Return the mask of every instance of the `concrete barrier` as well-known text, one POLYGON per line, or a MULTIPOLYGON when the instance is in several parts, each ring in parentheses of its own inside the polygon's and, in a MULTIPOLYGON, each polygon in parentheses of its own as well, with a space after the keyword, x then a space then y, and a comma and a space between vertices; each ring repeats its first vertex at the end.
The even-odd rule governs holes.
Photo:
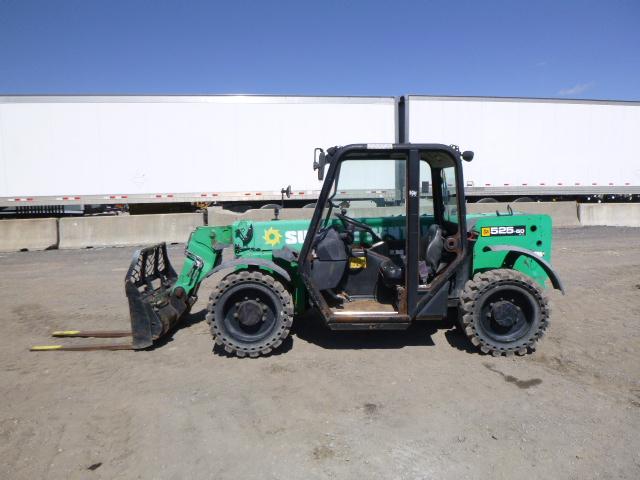
POLYGON ((600 225, 607 226, 617 226, 640 227, 640 203, 618 204, 620 203, 610 203, 608 204, 580 204, 578 212, 581 224, 587 226, 596 226, 600 225))
POLYGON ((509 204, 514 211, 535 214, 545 214, 551 216, 554 227, 567 227, 580 226, 578 215, 578 204, 574 201, 565 201, 561 202, 524 202, 502 203, 471 203, 467 204, 467 213, 495 213, 497 209, 500 212, 506 212, 509 204))
MULTIPOLYGON (((27 250, 43 250, 59 247, 65 249, 92 247, 138 245, 161 242, 186 242, 193 229, 204 224, 203 215, 198 213, 189 214, 129 215, 106 217, 87 217, 55 219, 22 219, 0 220, 0 252, 27 250)), ((551 216, 555 227, 585 226, 619 226, 640 227, 640 203, 626 204, 577 204, 573 202, 519 202, 510 204, 514 211, 536 214, 547 214, 551 216)), ((214 208, 208 208, 208 224, 212 226, 229 225, 238 220, 269 221, 275 217, 272 209, 258 209, 240 213, 214 208)), ((367 208, 350 208, 350 214, 359 217, 403 214, 402 207, 367 208)), ((507 211, 507 203, 474 203, 467 205, 468 213, 491 213, 507 211)), ((280 211, 279 219, 311 219, 314 209, 286 208, 280 211)))
POLYGON ((58 232, 57 219, 53 218, 47 218, 43 219, 9 219, 0 220, 0 252, 6 252, 26 250, 43 250, 56 248, 58 241, 58 232))
MULTIPOLYGON (((239 220, 256 221, 271 221, 274 217, 274 213, 273 209, 252 209, 242 213, 234 212, 211 206, 208 210, 208 225, 213 226, 220 226, 229 225, 239 220)), ((355 218, 388 216, 399 215, 404 215, 404 207, 379 207, 358 206, 349 208, 348 215, 355 218)), ((310 220, 314 212, 313 208, 286 208, 280 210, 278 218, 282 220, 301 220, 305 219, 310 220)))
MULTIPOLYGON (((271 221, 274 217, 274 209, 251 209, 243 213, 239 213, 214 207, 210 207, 207 212, 208 216, 207 224, 211 226, 220 226, 229 225, 237 221, 243 220, 258 221, 271 221)), ((278 219, 285 220, 311 219, 314 209, 310 208, 285 208, 280 210, 278 219)))
POLYGON ((203 214, 197 213, 180 214, 132 215, 72 218, 64 218, 59 220, 59 248, 64 249, 90 247, 113 246, 140 245, 165 241, 169 243, 174 242, 186 242, 193 229, 204 224, 203 214))
MULTIPOLYGON (((514 211, 536 214, 546 214, 552 217, 554 227, 563 227, 580 226, 576 202, 519 202, 515 203, 473 203, 467 204, 468 213, 484 213, 507 212, 507 206, 510 205, 514 211)), ((236 221, 242 220, 259 221, 271 221, 274 217, 273 209, 262 209, 248 210, 243 213, 234 212, 211 206, 208 210, 208 225, 215 226, 229 225, 236 221)), ((349 209, 349 215, 355 217, 402 215, 404 211, 403 207, 358 207, 349 209)), ((283 220, 292 219, 310 219, 315 209, 286 208, 280 210, 279 218, 283 220)))

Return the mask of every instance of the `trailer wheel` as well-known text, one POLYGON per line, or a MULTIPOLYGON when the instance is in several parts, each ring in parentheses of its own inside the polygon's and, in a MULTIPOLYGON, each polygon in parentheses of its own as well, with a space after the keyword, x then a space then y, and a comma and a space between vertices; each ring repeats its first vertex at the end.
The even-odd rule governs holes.
POLYGON ((292 296, 281 283, 270 275, 257 271, 242 271, 230 274, 222 279, 211 294, 206 317, 216 344, 223 346, 226 351, 239 357, 266 355, 279 346, 289 334, 293 319, 293 305, 292 296))
POLYGON ((535 201, 532 198, 528 197, 519 197, 514 200, 513 199, 513 203, 517 203, 524 202, 531 203, 535 201))
POLYGON ((507 269, 497 269, 477 274, 468 281, 460 297, 459 325, 472 343, 485 353, 490 353, 495 356, 516 354, 523 355, 535 349, 536 343, 543 335, 549 324, 550 308, 546 297, 534 281, 518 271, 507 269))

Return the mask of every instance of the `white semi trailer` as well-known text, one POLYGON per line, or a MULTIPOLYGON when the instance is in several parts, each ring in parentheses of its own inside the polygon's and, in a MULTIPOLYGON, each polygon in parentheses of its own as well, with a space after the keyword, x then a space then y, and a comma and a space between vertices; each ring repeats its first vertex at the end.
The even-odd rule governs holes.
POLYGON ((572 199, 583 201, 620 201, 637 199, 640 192, 640 150, 637 146, 640 135, 640 102, 472 97, 410 96, 405 99, 405 133, 407 141, 418 143, 450 143, 475 152, 474 161, 465 166, 466 196, 475 200, 572 199))
POLYGON ((126 204, 131 207, 212 204, 238 208, 280 202, 282 188, 291 185, 290 206, 301 206, 316 199, 320 186, 309 166, 314 147, 363 142, 392 143, 397 141, 450 143, 475 152, 475 160, 464 170, 468 198, 472 201, 539 199, 576 199, 580 201, 636 201, 640 192, 640 155, 634 143, 640 131, 640 102, 623 102, 505 98, 409 96, 405 97, 322 97, 233 95, 229 96, 0 96, 0 208, 33 212, 54 205, 61 209, 73 206, 126 204))
POLYGON ((0 207, 36 207, 44 205, 215 203, 226 205, 258 205, 281 200, 281 188, 292 185, 291 200, 298 203, 313 202, 322 186, 309 167, 315 147, 344 143, 377 141, 393 143, 396 137, 395 97, 342 97, 258 96, 233 95, 226 96, 0 96, 0 207))

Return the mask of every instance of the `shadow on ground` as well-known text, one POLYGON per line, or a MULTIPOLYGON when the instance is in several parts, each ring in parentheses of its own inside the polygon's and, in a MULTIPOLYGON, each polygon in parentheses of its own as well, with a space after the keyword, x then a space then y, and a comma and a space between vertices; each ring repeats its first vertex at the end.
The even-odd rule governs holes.
POLYGON ((447 341, 451 346, 461 351, 469 353, 477 354, 481 352, 478 348, 474 347, 464 333, 457 328, 453 327, 448 330, 444 334, 447 341))
POLYGON ((396 349, 408 346, 434 346, 432 336, 437 330, 448 327, 448 322, 416 322, 406 330, 366 331, 332 331, 325 325, 320 313, 312 310, 295 319, 292 331, 296 338, 329 349, 396 349))
MULTIPOLYGON (((326 349, 397 349, 409 346, 435 346, 432 337, 438 330, 443 329, 447 330, 444 335, 448 343, 453 347, 459 350, 474 354, 479 353, 469 341, 464 334, 454 327, 451 318, 438 321, 422 321, 414 322, 407 330, 357 331, 333 331, 326 326, 320 314, 315 310, 311 310, 294 319, 292 334, 284 340, 282 345, 272 352, 271 355, 278 355, 288 352, 293 346, 295 339, 314 344, 326 349)), ((157 341, 149 350, 161 347, 173 341, 174 334, 181 330, 187 329, 204 321, 207 311, 203 310, 188 315, 166 335, 157 341)), ((221 345, 214 345, 213 352, 218 355, 225 357, 236 357, 226 352, 221 345)))
POLYGON ((161 347, 173 341, 173 338, 176 332, 190 328, 195 325, 200 323, 205 320, 206 312, 207 314, 206 308, 198 312, 185 315, 167 334, 155 341, 153 345, 146 350, 153 350, 161 347))

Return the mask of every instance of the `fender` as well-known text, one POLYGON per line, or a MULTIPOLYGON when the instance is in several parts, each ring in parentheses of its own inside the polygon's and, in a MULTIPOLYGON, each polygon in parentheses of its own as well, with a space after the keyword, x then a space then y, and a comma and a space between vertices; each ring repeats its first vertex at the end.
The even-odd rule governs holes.
POLYGON ((562 282, 550 263, 536 254, 536 253, 530 250, 510 245, 488 245, 483 248, 483 250, 497 252, 504 251, 508 252, 504 260, 503 265, 508 268, 512 268, 519 257, 524 256, 528 257, 534 260, 538 263, 548 276, 554 288, 560 290, 564 296, 565 292, 562 282))
POLYGON ((271 261, 258 258, 237 258, 223 263, 217 266, 207 273, 206 279, 215 273, 220 271, 242 265, 259 267, 259 268, 272 270, 287 281, 291 283, 291 278, 288 272, 284 269, 271 261))

